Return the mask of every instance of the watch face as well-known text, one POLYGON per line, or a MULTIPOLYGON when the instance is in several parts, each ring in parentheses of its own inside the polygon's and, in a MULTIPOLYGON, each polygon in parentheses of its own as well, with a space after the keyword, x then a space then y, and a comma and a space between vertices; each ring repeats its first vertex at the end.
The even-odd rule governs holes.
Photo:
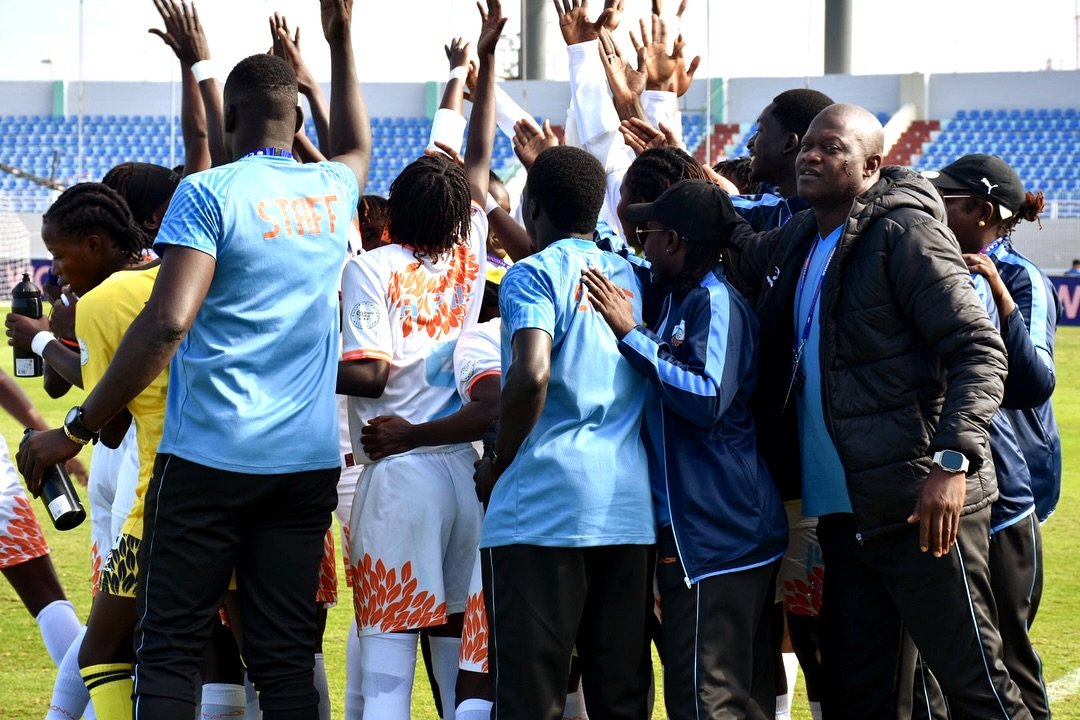
POLYGON ((941 460, 940 464, 943 469, 955 472, 959 472, 963 466, 965 458, 960 452, 952 450, 946 450, 941 452, 941 460))
POLYGON ((79 407, 72 407, 68 412, 65 418, 64 424, 69 425, 75 422, 78 418, 79 407))

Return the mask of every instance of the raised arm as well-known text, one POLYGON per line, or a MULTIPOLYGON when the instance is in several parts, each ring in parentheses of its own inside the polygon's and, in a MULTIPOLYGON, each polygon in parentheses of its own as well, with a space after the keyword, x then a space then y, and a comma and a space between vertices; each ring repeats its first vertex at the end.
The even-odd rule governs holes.
POLYGON ((330 46, 331 64, 331 77, 330 138, 329 147, 323 149, 325 154, 332 160, 346 164, 356 175, 362 196, 370 165, 372 142, 370 122, 356 73, 351 34, 353 0, 321 0, 321 14, 324 36, 330 46))
POLYGON ((329 120, 329 106, 325 95, 304 61, 300 49, 300 28, 296 28, 294 34, 290 36, 290 31, 285 17, 276 13, 269 18, 274 54, 286 60, 292 67, 297 77, 299 92, 307 98, 319 145, 323 154, 330 148, 329 120))
POLYGON ((477 46, 479 66, 468 133, 468 140, 465 155, 465 170, 474 202, 484 207, 487 201, 491 157, 494 143, 495 121, 495 77, 494 73, 495 51, 503 28, 507 20, 502 13, 501 2, 497 0, 486 0, 487 12, 478 1, 477 6, 481 16, 482 24, 477 46))
POLYGON ((610 32, 605 29, 601 31, 599 51, 612 94, 612 99, 620 121, 625 122, 633 118, 645 119, 645 113, 641 101, 642 94, 646 87, 645 51, 643 47, 638 46, 636 67, 624 59, 618 46, 610 32))
POLYGON ((190 54, 181 46, 180 41, 183 37, 183 28, 179 22, 181 10, 168 0, 154 0, 154 4, 160 15, 165 26, 164 31, 152 27, 149 32, 159 37, 173 51, 180 63, 182 79, 181 114, 181 130, 184 143, 184 175, 191 174, 211 167, 211 156, 206 113, 199 85, 191 69, 190 54))

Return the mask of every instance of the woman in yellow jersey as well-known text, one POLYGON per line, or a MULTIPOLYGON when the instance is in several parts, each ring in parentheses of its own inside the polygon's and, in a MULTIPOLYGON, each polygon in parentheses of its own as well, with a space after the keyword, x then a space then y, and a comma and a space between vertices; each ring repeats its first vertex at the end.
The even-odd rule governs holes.
MULTIPOLYGON (((149 241, 121 197, 109 187, 98 183, 80 183, 64 192, 45 214, 41 236, 54 259, 53 269, 80 299, 74 327, 79 345, 78 363, 72 368, 72 356, 54 342, 43 351, 46 361, 71 381, 79 381, 88 392, 101 378, 133 318, 143 309, 157 275, 157 262, 143 259, 149 241)), ((135 599, 136 555, 141 535, 143 502, 163 424, 168 374, 167 370, 126 407, 129 413, 115 419, 107 434, 121 439, 129 422, 134 418, 140 457, 140 475, 132 511, 105 562, 79 658, 79 664, 99 718, 131 717, 133 627, 135 623, 135 599)), ((8 317, 14 344, 22 345, 40 329, 8 317)))

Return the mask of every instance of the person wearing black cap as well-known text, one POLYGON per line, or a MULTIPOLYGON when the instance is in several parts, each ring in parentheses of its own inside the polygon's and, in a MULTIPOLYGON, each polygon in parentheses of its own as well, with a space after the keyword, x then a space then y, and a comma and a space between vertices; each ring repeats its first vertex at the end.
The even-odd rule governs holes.
POLYGON ((1039 658, 1027 633, 1039 608, 1043 582, 1040 522, 1052 513, 1060 493, 1061 467, 1061 443, 1050 400, 1055 384, 1053 353, 1054 335, 1062 307, 1052 284, 1040 269, 1013 248, 1009 235, 1020 220, 1036 221, 1043 203, 1041 194, 1027 193, 1015 171, 999 157, 974 153, 963 157, 938 172, 924 173, 943 195, 949 222, 972 272, 982 275, 989 284, 1007 351, 1009 370, 1002 409, 995 416, 990 438, 1000 494, 992 509, 989 565, 1007 669, 1021 691, 1026 706, 1036 719, 1051 716, 1039 658))
POLYGON ((669 718, 724 717, 773 717, 775 706, 772 609, 777 565, 787 546, 787 525, 783 502, 757 450, 750 400, 757 376, 757 320, 747 301, 730 285, 719 262, 721 248, 738 218, 725 191, 705 180, 684 180, 670 187, 654 202, 627 206, 625 214, 635 224, 655 276, 673 287, 654 330, 634 320, 630 300, 595 267, 582 273, 591 305, 602 314, 618 340, 620 353, 649 381, 643 436, 648 456, 658 534, 657 573, 665 654, 665 701, 669 718))
POLYGON ((725 253, 725 267, 753 288, 761 328, 759 434, 782 433, 796 441, 779 460, 802 477, 804 514, 819 516, 818 535, 828 569, 820 620, 822 657, 826 686, 823 708, 827 717, 868 719, 894 716, 897 708, 897 671, 905 629, 949 696, 954 715, 985 718, 1031 718, 1002 662, 1001 639, 995 625, 987 565, 990 507, 998 492, 987 444, 988 426, 1004 395, 1006 364, 1003 343, 973 288, 937 192, 927 180, 903 168, 882 167, 884 133, 879 121, 863 107, 838 103, 819 113, 803 137, 797 163, 797 191, 812 207, 779 229, 762 235, 737 228, 725 253))

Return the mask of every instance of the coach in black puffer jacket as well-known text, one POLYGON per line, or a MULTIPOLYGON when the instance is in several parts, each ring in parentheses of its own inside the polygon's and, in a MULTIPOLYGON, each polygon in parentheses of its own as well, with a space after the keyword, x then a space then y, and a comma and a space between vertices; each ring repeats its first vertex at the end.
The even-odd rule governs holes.
POLYGON ((880 123, 862 107, 840 104, 822 110, 803 137, 796 163, 798 192, 812 207, 783 227, 762 236, 741 229, 725 255, 729 273, 741 276, 743 287, 757 287, 755 302, 760 321, 758 419, 759 447, 778 478, 802 477, 803 501, 819 518, 817 534, 826 566, 819 628, 825 717, 864 720, 896 716, 900 700, 898 688, 911 683, 912 668, 900 678, 902 635, 908 632, 949 698, 956 716, 1031 720, 1005 667, 989 587, 989 506, 998 494, 988 444, 988 426, 1003 397, 1006 368, 1004 346, 974 290, 956 240, 946 226, 943 201, 929 182, 905 169, 880 167, 884 141, 880 123), (793 371, 795 330, 805 348, 818 348, 793 371))
MULTIPOLYGON (((970 462, 965 513, 990 505, 998 493, 987 441, 987 427, 1002 398, 1006 368, 1003 343, 975 293, 956 240, 946 225, 941 197, 927 179, 900 167, 886 167, 871 190, 855 199, 822 293, 822 368, 826 418, 844 466, 856 524, 863 534, 905 525, 937 449, 961 450, 970 462)), ((725 254, 726 268, 760 289, 755 300, 761 324, 761 382, 757 400, 761 446, 777 478, 799 479, 799 453, 791 451, 796 437, 794 401, 783 406, 792 364, 794 296, 802 265, 818 229, 813 211, 805 211, 779 229, 762 236, 740 235, 744 245, 725 254)))

